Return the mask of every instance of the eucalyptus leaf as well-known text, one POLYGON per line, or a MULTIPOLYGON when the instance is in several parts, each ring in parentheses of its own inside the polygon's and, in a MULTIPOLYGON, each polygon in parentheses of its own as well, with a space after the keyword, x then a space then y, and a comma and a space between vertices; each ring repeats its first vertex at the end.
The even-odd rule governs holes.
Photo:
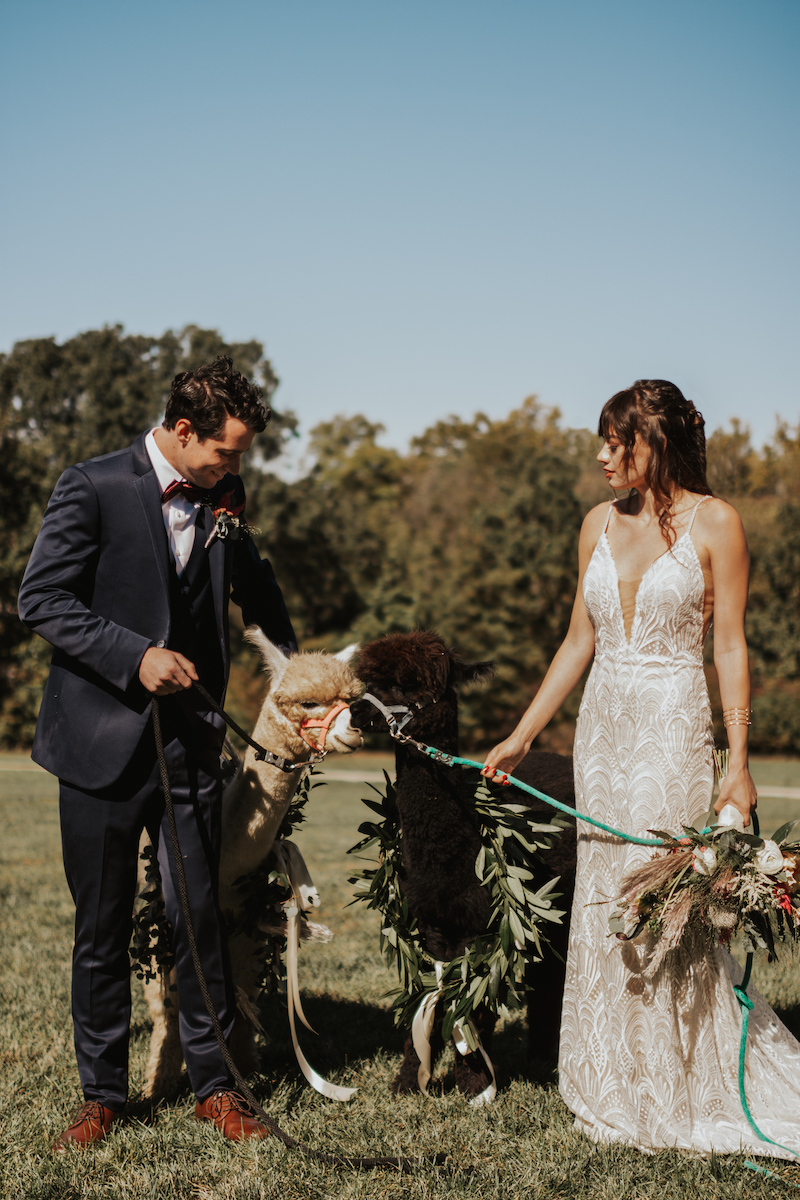
POLYGON ((508 915, 512 933, 514 936, 514 942, 523 944, 525 939, 524 934, 524 929, 520 920, 516 912, 512 908, 508 915))
POLYGON ((486 854, 485 847, 481 846, 481 847, 476 858, 475 867, 475 873, 478 879, 482 881, 486 863, 486 854))
POLYGON ((789 841, 789 835, 794 831, 800 827, 800 820, 795 820, 786 823, 779 828, 773 835, 772 840, 779 844, 784 841, 789 841))

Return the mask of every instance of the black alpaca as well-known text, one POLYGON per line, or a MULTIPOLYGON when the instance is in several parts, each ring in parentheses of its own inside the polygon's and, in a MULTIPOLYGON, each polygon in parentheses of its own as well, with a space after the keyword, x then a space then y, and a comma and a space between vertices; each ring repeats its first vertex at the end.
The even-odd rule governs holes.
MULTIPOLYGON (((439 961, 456 957, 485 926, 488 916, 488 900, 473 871, 480 844, 472 813, 477 773, 438 764, 412 746, 396 743, 397 801, 402 827, 403 861, 402 890, 423 935, 428 952, 439 961)), ((409 705, 416 713, 404 730, 409 736, 453 754, 458 754, 458 684, 483 680, 493 673, 491 662, 465 663, 431 630, 384 637, 363 647, 357 670, 368 691, 385 705, 409 705)), ((564 966, 552 957, 536 969, 537 988, 528 1004, 532 1048, 538 1057, 548 1057, 557 1044, 564 966)), ((573 803, 571 758, 531 752, 517 773, 520 778, 566 803, 573 803)), ((462 1092, 479 1095, 489 1083, 489 1074, 480 1053, 456 1056, 456 1082, 462 1092)), ((574 834, 566 833, 548 854, 547 876, 561 874, 571 903, 575 853, 574 834)), ((391 1089, 396 1092, 416 1091, 419 1062, 410 1037, 406 1040, 404 1061, 391 1089)), ((367 700, 352 704, 352 722, 362 730, 385 728, 385 717, 367 700)), ((478 1010, 474 1019, 488 1054, 495 1019, 489 1010, 478 1010)), ((566 958, 567 927, 553 926, 550 935, 557 952, 566 958)), ((531 814, 537 821, 550 822, 554 810, 536 801, 531 814)), ((438 1013, 431 1041, 433 1057, 441 1050, 441 1017, 438 1013)), ((512 799, 508 788, 496 788, 504 802, 512 799)), ((520 803, 524 793, 517 792, 512 798, 520 803)))

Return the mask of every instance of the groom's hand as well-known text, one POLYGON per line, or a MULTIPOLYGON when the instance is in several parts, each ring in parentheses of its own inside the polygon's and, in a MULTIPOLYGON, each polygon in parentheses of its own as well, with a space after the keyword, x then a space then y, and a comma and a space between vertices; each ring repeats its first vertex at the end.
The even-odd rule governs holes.
POLYGON ((147 691, 157 696, 168 695, 191 687, 193 681, 198 680, 197 672, 192 662, 178 652, 163 648, 149 647, 143 656, 139 670, 139 679, 147 691))

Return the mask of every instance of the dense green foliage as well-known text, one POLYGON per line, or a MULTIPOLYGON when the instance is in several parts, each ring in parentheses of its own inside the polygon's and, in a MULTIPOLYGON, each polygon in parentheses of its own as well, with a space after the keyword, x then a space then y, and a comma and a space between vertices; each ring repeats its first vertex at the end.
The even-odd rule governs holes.
POLYGON ((753 700, 754 720, 751 742, 756 749, 793 754, 800 751, 800 425, 792 432, 785 423, 780 423, 772 444, 757 452, 751 445, 748 431, 734 420, 731 433, 719 430, 709 438, 709 478, 713 487, 741 511, 750 543, 752 564, 747 633, 754 678, 753 700))
MULTIPOLYGON (((577 537, 583 513, 609 494, 594 461, 598 441, 590 432, 563 429, 558 414, 530 398, 503 419, 449 417, 423 432, 404 454, 378 444, 383 427, 360 416, 335 416, 310 430, 310 467, 301 479, 287 480, 268 468, 297 423, 290 413, 275 419, 244 466, 249 522, 260 529, 259 548, 272 560, 300 638, 307 648, 340 646, 391 631, 433 626, 467 658, 493 659, 497 670, 491 683, 464 695, 461 712, 466 744, 485 744, 511 730, 567 629, 577 575, 577 537)), ((29 745, 50 650, 28 635, 16 619, 16 592, 44 507, 60 471, 70 463, 119 448, 160 417, 172 375, 226 352, 271 395, 278 381, 258 341, 227 345, 217 332, 193 327, 151 338, 111 328, 84 333, 60 345, 50 338, 21 342, 0 359, 0 437, 4 467, 0 483, 7 527, 0 552, 0 745, 29 745)), ((736 421, 708 438, 709 479, 716 492, 736 504, 745 522, 754 557, 748 635, 754 669, 754 748, 797 753, 800 739, 800 432, 781 424, 771 445, 756 451, 745 426, 736 421)), ((228 705, 239 721, 252 719, 260 688, 245 652, 235 664, 228 705)), ((579 697, 574 694, 539 744, 567 749, 579 697)))
POLYGON ((376 444, 381 428, 360 417, 329 421, 313 430, 311 447, 316 462, 307 477, 292 483, 264 478, 251 517, 263 530, 262 544, 271 557, 299 630, 305 640, 362 640, 393 631, 433 626, 466 657, 495 660, 496 675, 490 686, 465 697, 462 717, 472 739, 485 740, 511 728, 555 651, 568 623, 577 572, 576 547, 582 512, 573 486, 587 453, 587 435, 561 429, 555 416, 530 399, 505 419, 493 421, 479 413, 470 423, 454 418, 439 423, 413 442, 410 453, 403 456, 376 444))

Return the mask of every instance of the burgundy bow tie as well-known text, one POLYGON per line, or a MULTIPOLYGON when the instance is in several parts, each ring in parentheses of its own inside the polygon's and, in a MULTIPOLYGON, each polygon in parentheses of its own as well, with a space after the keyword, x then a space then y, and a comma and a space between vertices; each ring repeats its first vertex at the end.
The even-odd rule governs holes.
POLYGON ((162 505, 177 496, 183 495, 191 502, 195 503, 201 500, 204 494, 204 490, 196 486, 185 480, 174 480, 164 491, 161 496, 161 503, 162 505))

